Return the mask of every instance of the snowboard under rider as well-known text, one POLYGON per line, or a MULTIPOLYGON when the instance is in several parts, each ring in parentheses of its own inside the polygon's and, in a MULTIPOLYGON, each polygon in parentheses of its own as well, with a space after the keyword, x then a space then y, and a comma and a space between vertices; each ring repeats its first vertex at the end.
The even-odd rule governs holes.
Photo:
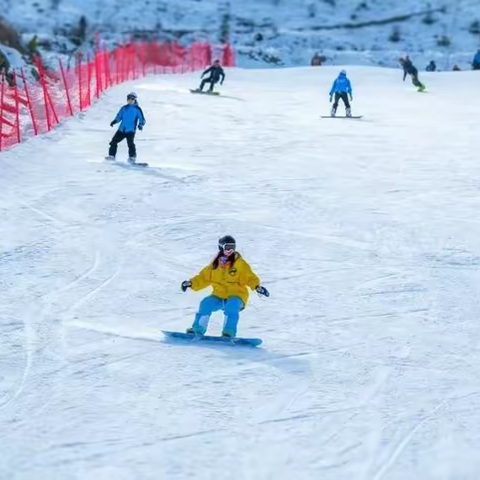
POLYGON ((222 332, 222 337, 236 337, 240 311, 244 309, 247 303, 249 295, 247 287, 268 298, 269 292, 265 287, 261 286, 259 278, 252 270, 250 266, 236 250, 236 242, 232 236, 227 235, 219 239, 218 244, 219 251, 212 262, 204 268, 195 276, 182 282, 181 288, 184 293, 189 287, 195 291, 201 290, 209 286, 213 288, 212 294, 206 297, 201 301, 192 326, 187 329, 187 333, 204 335, 207 329, 211 314, 216 311, 223 310, 225 317, 222 332))
POLYGON ((423 92, 426 88, 424 84, 419 80, 418 75, 418 69, 414 66, 412 62, 408 56, 404 57, 400 57, 399 62, 404 71, 403 82, 409 74, 412 80, 412 84, 417 87, 419 92, 423 92))
POLYGON ((335 80, 329 93, 330 97, 330 102, 332 102, 333 98, 335 99, 331 111, 331 116, 334 117, 336 113, 338 106, 339 101, 341 98, 345 106, 346 112, 346 117, 351 117, 351 107, 349 102, 348 95, 350 97, 350 101, 353 101, 352 92, 351 81, 347 77, 347 73, 343 69, 335 80))
POLYGON ((105 158, 108 160, 114 161, 116 156, 118 144, 125 139, 127 140, 129 155, 128 162, 135 165, 136 159, 136 147, 134 141, 137 125, 139 130, 142 130, 146 122, 143 112, 138 103, 137 93, 131 91, 127 96, 127 104, 121 107, 115 118, 110 124, 111 127, 120 122, 120 124, 118 129, 110 142, 109 155, 105 158))
POLYGON ((223 69, 220 64, 220 60, 215 60, 212 66, 211 66, 202 73, 201 78, 208 74, 210 75, 201 81, 200 87, 196 90, 201 92, 207 83, 210 83, 209 92, 213 92, 214 85, 220 81, 220 85, 222 85, 225 79, 225 73, 223 69))

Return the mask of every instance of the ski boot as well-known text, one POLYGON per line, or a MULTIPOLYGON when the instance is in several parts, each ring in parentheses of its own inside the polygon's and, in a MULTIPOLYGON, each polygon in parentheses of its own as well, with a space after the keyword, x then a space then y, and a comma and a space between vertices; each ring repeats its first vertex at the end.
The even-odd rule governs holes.
POLYGON ((235 338, 233 337, 235 336, 230 333, 226 331, 223 331, 222 333, 222 337, 229 338, 235 338))
POLYGON ((127 162, 128 160, 128 163, 132 165, 136 165, 136 157, 128 157, 127 162))
POLYGON ((336 113, 336 108, 334 107, 333 106, 330 113, 331 117, 335 117, 336 113))
POLYGON ((351 109, 350 108, 346 108, 346 117, 350 117, 352 116, 351 111, 351 109))
POLYGON ((105 160, 111 161, 115 161, 115 159, 116 161, 115 156, 111 155, 109 155, 105 157, 105 160))
POLYGON ((420 92, 424 92, 426 88, 425 85, 421 84, 418 88, 418 90, 416 91, 420 92))
POLYGON ((206 329, 200 326, 197 326, 196 328, 192 326, 192 327, 187 328, 186 331, 187 334, 191 334, 203 336, 206 332, 206 329))

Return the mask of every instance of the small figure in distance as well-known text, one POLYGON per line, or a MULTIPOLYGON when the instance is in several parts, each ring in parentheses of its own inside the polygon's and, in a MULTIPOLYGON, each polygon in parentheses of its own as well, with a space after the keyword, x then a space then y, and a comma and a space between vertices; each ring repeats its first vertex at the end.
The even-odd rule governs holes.
POLYGON ((210 82, 210 86, 207 92, 213 92, 214 85, 220 81, 220 85, 222 85, 225 79, 225 73, 223 69, 220 64, 220 60, 215 60, 212 66, 208 68, 202 73, 201 78, 208 74, 209 74, 208 78, 202 79, 200 86, 196 91, 202 92, 206 84, 210 82))
POLYGON ((347 77, 347 73, 343 69, 335 80, 329 93, 330 97, 330 103, 335 97, 335 100, 331 110, 331 116, 335 118, 337 107, 341 98, 345 106, 346 112, 346 117, 351 117, 351 107, 349 102, 348 95, 350 97, 350 101, 353 101, 351 82, 347 77))
POLYGON ((404 57, 400 57, 399 62, 402 67, 404 72, 403 81, 405 81, 407 75, 410 75, 412 80, 412 84, 418 88, 418 92, 424 92, 426 88, 424 84, 419 81, 418 75, 418 71, 408 56, 404 57))

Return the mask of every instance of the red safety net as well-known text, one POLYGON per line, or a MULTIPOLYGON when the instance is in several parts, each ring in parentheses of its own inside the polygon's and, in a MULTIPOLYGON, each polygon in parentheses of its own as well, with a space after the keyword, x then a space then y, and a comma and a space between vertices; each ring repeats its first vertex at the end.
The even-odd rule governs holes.
MULTIPOLYGON (((202 69, 212 63, 212 48, 210 44, 198 43, 188 46, 182 46, 176 42, 164 43, 157 42, 139 43, 131 43, 108 50, 99 48, 97 43, 96 52, 91 56, 78 54, 73 65, 65 66, 60 59, 55 69, 45 67, 39 57, 34 61, 41 79, 37 81, 27 78, 22 68, 7 79, 4 74, 0 79, 0 151, 17 144, 32 136, 48 132, 64 119, 89 108, 94 100, 110 87, 151 74, 180 73, 202 69)), ((234 52, 229 44, 222 48, 222 62, 225 67, 235 66, 234 52)))

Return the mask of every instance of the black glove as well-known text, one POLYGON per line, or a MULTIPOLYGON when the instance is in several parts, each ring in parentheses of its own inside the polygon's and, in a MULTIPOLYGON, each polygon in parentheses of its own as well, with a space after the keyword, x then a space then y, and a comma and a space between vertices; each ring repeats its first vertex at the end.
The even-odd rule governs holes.
POLYGON ((111 122, 110 125, 112 128, 115 124, 115 120, 111 122))
POLYGON ((268 291, 265 287, 261 286, 257 286, 255 290, 260 295, 262 295, 266 297, 270 297, 268 296, 270 295, 268 291))
POLYGON ((183 292, 187 292, 185 291, 190 287, 192 286, 191 281, 183 281, 181 285, 181 288, 183 292))
POLYGON ((354 96, 350 95, 350 101, 353 101, 353 97, 354 96))
POLYGON ((143 130, 143 125, 139 125, 138 128, 140 131, 143 130))
POLYGON ((333 98, 332 94, 330 97, 330 104, 332 102, 333 98))

